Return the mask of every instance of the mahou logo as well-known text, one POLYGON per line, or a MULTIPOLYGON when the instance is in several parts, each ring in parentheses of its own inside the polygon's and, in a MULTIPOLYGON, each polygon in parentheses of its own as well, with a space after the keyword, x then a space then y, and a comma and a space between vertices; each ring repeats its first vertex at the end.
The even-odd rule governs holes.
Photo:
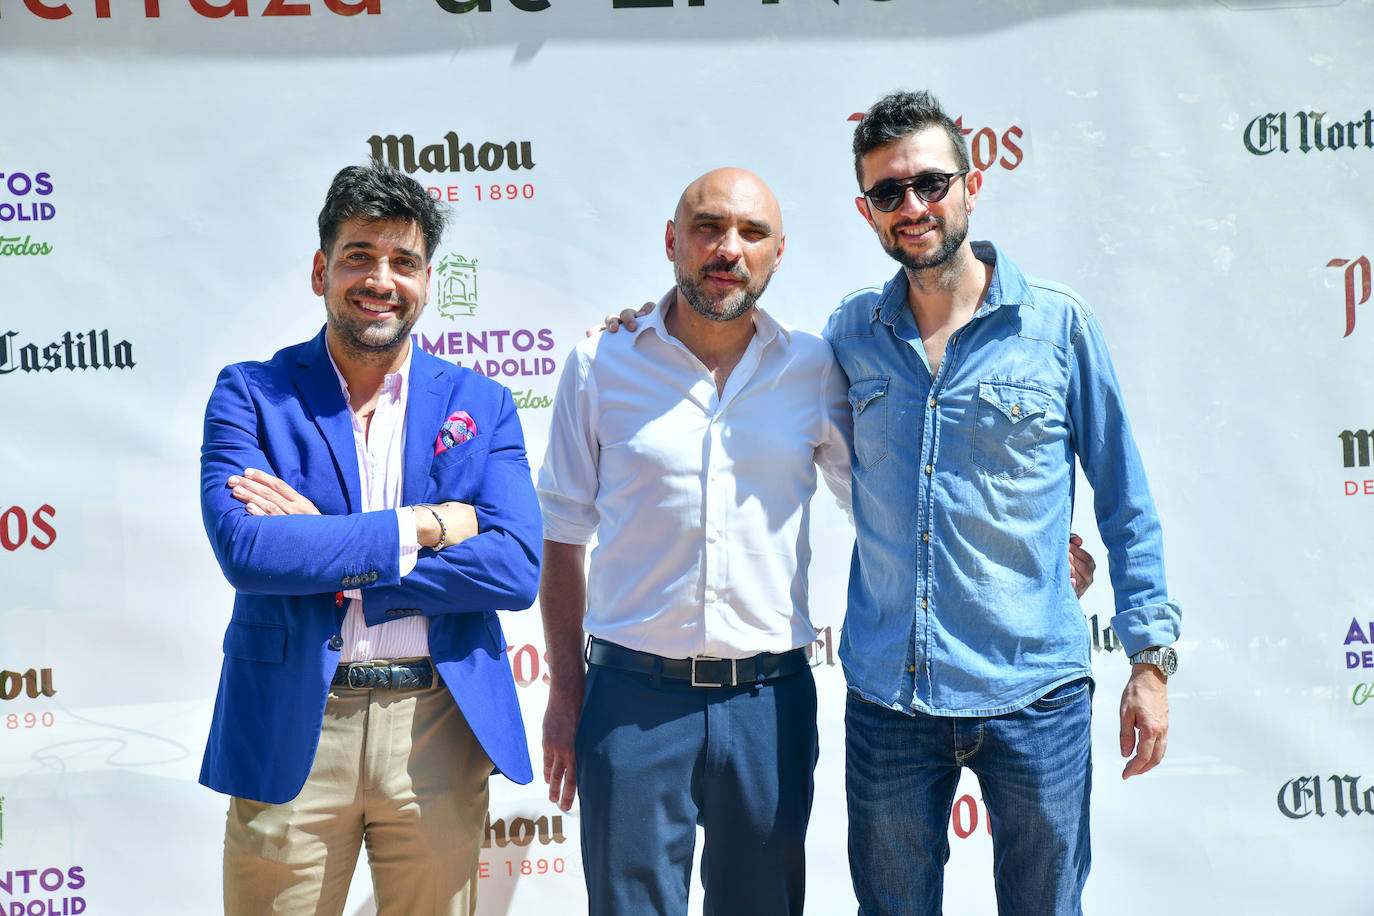
POLYGON ((415 138, 411 134, 393 135, 373 135, 368 140, 371 157, 411 174, 420 171, 428 173, 488 171, 530 169, 535 167, 531 141, 485 142, 463 142, 455 131, 449 131, 437 142, 418 147, 415 138))
POLYGON ((50 697, 55 695, 52 669, 48 668, 38 669, 30 668, 23 672, 7 670, 0 671, 0 700, 8 701, 16 699, 23 695, 36 700, 39 696, 50 697))
POLYGON ((1334 258, 1327 262, 1327 268, 1343 268, 1345 300, 1345 331, 1342 337, 1349 337, 1355 326, 1355 310, 1357 305, 1361 305, 1369 301, 1371 294, 1371 264, 1368 257, 1362 256, 1355 259, 1334 258))

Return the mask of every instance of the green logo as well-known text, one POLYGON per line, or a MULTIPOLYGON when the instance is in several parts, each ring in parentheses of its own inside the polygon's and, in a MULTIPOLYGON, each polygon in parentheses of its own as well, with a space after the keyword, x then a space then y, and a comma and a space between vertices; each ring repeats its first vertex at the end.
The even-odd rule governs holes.
POLYGON ((475 316, 477 307, 476 259, 469 259, 459 254, 450 254, 439 262, 437 270, 438 279, 435 296, 438 313, 442 316, 450 319, 475 316))

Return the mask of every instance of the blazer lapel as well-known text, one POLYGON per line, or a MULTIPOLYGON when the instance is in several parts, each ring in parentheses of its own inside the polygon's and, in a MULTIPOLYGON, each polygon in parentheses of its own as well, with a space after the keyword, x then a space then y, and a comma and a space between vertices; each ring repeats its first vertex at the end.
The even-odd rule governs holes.
POLYGON ((439 362, 416 348, 412 353, 406 411, 405 446, 403 481, 403 499, 407 506, 426 501, 429 471, 433 461, 435 443, 447 415, 449 400, 448 386, 439 378, 439 362))
POLYGON ((293 379, 309 412, 331 451, 339 478, 344 488, 349 513, 361 511, 360 476, 351 415, 344 399, 337 375, 327 352, 323 332, 302 348, 298 356, 293 379))

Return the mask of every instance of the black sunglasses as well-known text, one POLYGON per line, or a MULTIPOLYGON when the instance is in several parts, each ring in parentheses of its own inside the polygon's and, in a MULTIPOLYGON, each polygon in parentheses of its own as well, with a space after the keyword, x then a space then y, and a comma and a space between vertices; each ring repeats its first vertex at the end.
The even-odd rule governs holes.
POLYGON ((927 203, 938 202, 946 196, 954 178, 968 174, 968 168, 949 173, 929 172, 901 180, 888 179, 881 181, 863 193, 875 208, 883 212, 891 212, 897 210, 904 202, 906 189, 910 188, 918 198, 927 203))

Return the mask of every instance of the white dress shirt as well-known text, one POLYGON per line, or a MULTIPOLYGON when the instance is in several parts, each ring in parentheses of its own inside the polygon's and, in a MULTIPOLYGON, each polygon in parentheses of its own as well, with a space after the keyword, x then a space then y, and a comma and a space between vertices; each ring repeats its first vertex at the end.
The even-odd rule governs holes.
MULTIPOLYGON (((366 431, 358 415, 350 409, 361 485, 362 511, 396 508, 400 537, 400 575, 404 576, 415 569, 419 547, 413 510, 401 504, 410 351, 397 372, 385 376, 376 407, 366 431)), ((340 662, 351 662, 428 656, 428 617, 412 616, 368 627, 363 614, 361 589, 350 589, 343 592, 348 605, 341 633, 344 642, 340 662)), ((330 356, 346 402, 350 403, 348 385, 330 356)))
POLYGON ((815 639, 807 598, 810 502, 820 468, 842 505, 848 510, 851 414, 845 381, 828 344, 817 335, 785 327, 760 310, 754 312, 755 334, 720 394, 705 365, 665 329, 660 311, 640 319, 639 333, 600 334, 577 345, 563 372, 554 405, 550 439, 538 483, 546 539, 584 545, 597 533, 588 580, 587 633, 627 647, 677 659, 699 655, 736 658, 801 647, 815 639))

